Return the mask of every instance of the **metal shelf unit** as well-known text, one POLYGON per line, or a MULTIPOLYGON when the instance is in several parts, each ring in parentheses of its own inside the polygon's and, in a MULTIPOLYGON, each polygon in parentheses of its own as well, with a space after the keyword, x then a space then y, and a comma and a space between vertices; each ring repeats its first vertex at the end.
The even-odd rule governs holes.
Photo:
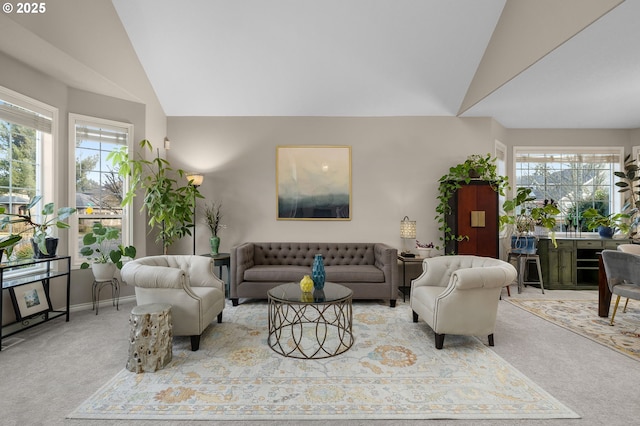
POLYGON ((69 321, 70 278, 71 260, 70 256, 58 256, 49 258, 23 260, 3 263, 0 264, 0 282, 2 286, 0 293, 0 320, 3 314, 3 301, 6 289, 10 294, 16 315, 17 321, 2 326, 0 330, 0 351, 2 347, 2 339, 30 328, 47 322, 62 316, 66 316, 66 322, 69 321), (22 286, 38 282, 42 283, 42 288, 49 308, 45 310, 31 315, 21 316, 18 309, 15 293, 16 289, 22 286), (62 309, 53 309, 50 296, 51 280, 60 277, 66 277, 66 307, 62 309), (34 272, 22 275, 16 275, 5 278, 8 272, 21 268, 38 265, 43 266, 34 272))

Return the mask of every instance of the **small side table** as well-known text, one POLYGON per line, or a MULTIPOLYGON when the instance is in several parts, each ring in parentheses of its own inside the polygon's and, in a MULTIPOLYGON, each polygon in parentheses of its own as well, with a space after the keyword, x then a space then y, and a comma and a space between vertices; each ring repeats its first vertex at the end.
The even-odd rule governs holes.
POLYGON ((411 287, 405 285, 406 279, 406 263, 412 264, 421 263, 426 258, 417 256, 415 257, 407 257, 400 255, 396 256, 402 263, 402 285, 398 288, 403 295, 403 302, 407 301, 406 300, 406 294, 410 292, 411 287))
POLYGON ((213 258, 214 262, 214 267, 219 267, 219 278, 225 282, 225 293, 228 298, 229 294, 229 280, 225 281, 222 277, 222 266, 226 266, 227 270, 227 274, 230 278, 230 253, 218 253, 217 255, 213 255, 209 253, 205 254, 201 254, 200 256, 213 258))
POLYGON ((119 306, 120 284, 118 279, 114 277, 110 280, 102 281, 98 281, 94 280, 92 287, 92 296, 93 308, 96 312, 96 315, 98 315, 99 303, 99 296, 100 292, 105 286, 110 285, 112 289, 112 300, 113 306, 116 306, 116 309, 119 310, 119 306))
POLYGON ((172 360, 172 331, 171 304, 152 304, 138 305, 132 309, 129 320, 130 326, 130 334, 129 357, 125 368, 136 373, 154 372, 166 366, 172 360))

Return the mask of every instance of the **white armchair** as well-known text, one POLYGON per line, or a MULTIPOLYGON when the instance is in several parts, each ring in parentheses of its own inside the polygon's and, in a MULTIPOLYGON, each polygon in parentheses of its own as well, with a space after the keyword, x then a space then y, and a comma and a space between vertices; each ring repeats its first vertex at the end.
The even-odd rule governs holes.
POLYGON ((193 351, 198 350, 201 334, 217 315, 218 323, 222 322, 222 312, 225 306, 225 294, 224 283, 213 274, 213 259, 208 257, 185 255, 162 255, 145 257, 128 262, 123 267, 121 272, 124 283, 135 286, 136 298, 138 305, 155 303, 169 303, 172 307, 173 336, 191 336, 191 347, 193 351))
POLYGON ((510 264, 498 259, 468 255, 430 257, 423 261, 423 273, 411 283, 410 305, 413 311, 413 321, 417 322, 420 316, 435 332, 435 347, 442 350, 445 334, 471 335, 476 336, 487 335, 490 347, 494 345, 494 334, 498 303, 502 287, 506 286, 513 282, 517 275, 516 269, 510 264))

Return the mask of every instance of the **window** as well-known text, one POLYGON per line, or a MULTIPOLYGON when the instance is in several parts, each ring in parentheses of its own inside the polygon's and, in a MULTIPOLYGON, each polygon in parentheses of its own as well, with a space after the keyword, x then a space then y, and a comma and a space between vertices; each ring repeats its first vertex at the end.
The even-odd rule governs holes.
POLYGON ((121 240, 116 244, 131 245, 132 241, 129 208, 121 206, 125 184, 107 160, 109 153, 123 146, 129 147, 133 128, 132 124, 116 122, 70 113, 69 126, 70 137, 73 141, 73 156, 75 164, 71 180, 77 214, 70 220, 72 241, 78 241, 72 250, 73 263, 77 266, 82 262, 80 252, 84 235, 90 231, 94 222, 100 222, 106 227, 111 227, 120 230, 121 240))
POLYGON ((545 199, 556 201, 561 212, 557 218, 558 230, 565 230, 568 225, 587 232, 586 224, 582 222, 582 213, 587 209, 592 207, 605 215, 621 209, 621 198, 615 187, 616 178, 613 173, 622 169, 624 151, 622 147, 602 148, 542 148, 516 147, 514 150, 516 187, 531 187, 537 203, 543 204, 545 199))
MULTIPOLYGON (((57 109, 0 86, 0 203, 8 212, 19 213, 33 196, 42 195, 45 203, 54 200, 54 181, 53 166, 54 138, 57 109)), ((13 255, 16 259, 31 258, 33 254, 28 233, 24 233, 22 242, 15 246, 13 255)), ((14 224, 0 231, 0 236, 24 231, 25 224, 14 224)), ((43 206, 38 204, 31 213, 38 219, 37 214, 43 206)))

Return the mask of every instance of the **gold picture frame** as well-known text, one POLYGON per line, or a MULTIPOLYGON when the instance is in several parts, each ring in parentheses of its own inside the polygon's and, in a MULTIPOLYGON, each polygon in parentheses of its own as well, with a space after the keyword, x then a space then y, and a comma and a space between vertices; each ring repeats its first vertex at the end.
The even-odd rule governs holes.
POLYGON ((351 204, 351 146, 304 145, 300 146, 276 146, 276 214, 278 220, 351 220, 352 209, 351 204))

